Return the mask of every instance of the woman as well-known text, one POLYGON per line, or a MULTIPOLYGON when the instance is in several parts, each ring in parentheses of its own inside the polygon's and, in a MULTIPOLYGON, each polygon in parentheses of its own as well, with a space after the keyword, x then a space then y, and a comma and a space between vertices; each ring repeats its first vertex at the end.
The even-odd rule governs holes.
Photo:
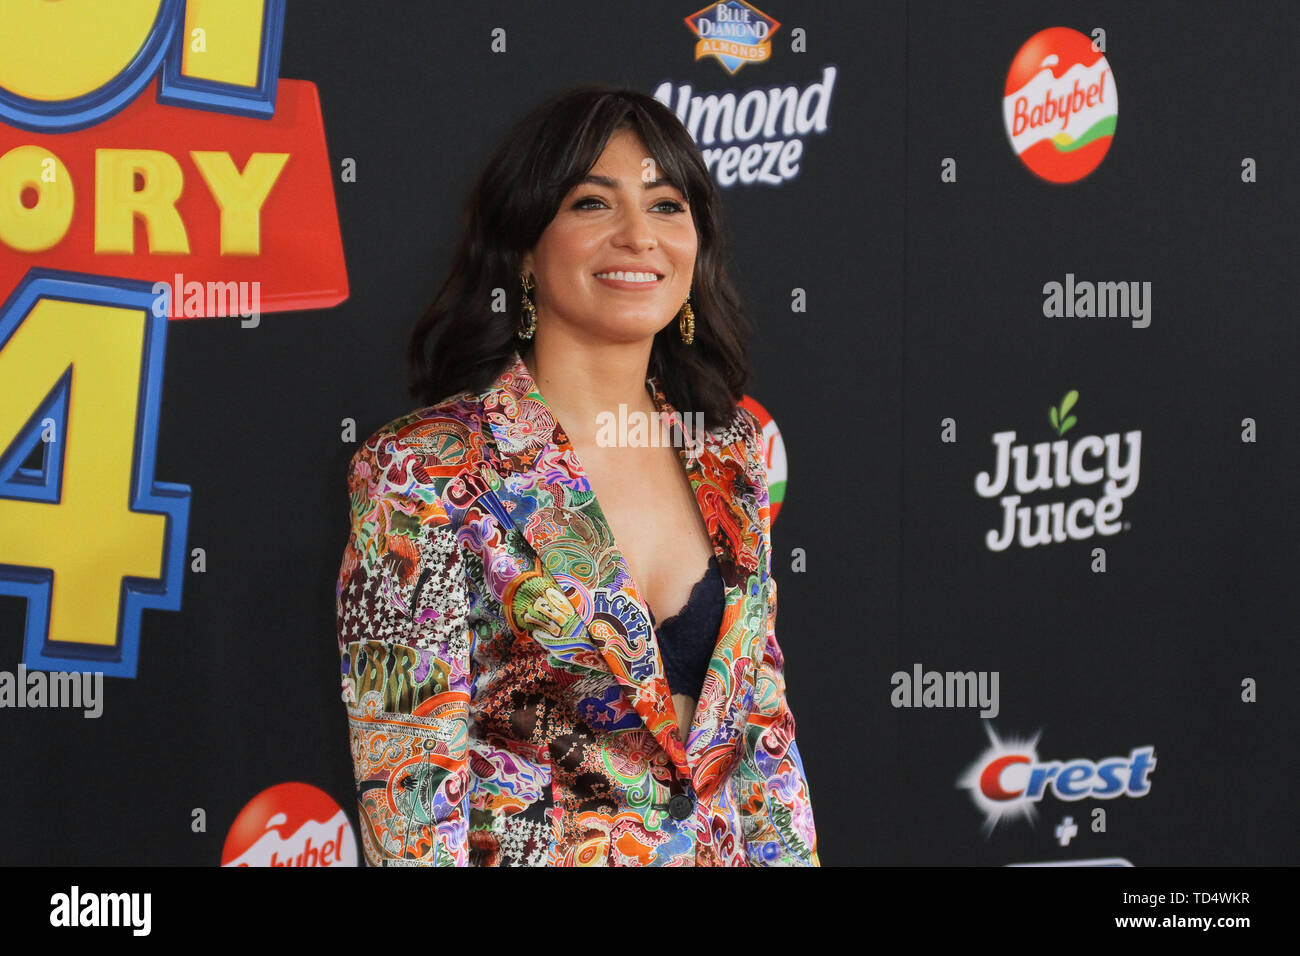
POLYGON ((718 197, 693 141, 668 108, 639 92, 586 86, 550 100, 514 128, 474 186, 452 272, 410 342, 413 391, 427 405, 389 423, 364 442, 351 461, 352 528, 338 579, 338 637, 366 860, 372 864, 493 865, 819 865, 809 793, 786 700, 782 653, 775 639, 776 585, 770 573, 769 503, 757 420, 737 403, 748 375, 743 310, 725 271, 718 197))

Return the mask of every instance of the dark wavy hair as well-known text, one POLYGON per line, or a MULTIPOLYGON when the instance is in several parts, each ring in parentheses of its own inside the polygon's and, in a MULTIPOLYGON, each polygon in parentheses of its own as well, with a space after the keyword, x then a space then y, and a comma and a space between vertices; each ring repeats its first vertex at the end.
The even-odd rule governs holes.
POLYGON ((615 130, 634 129, 648 146, 660 174, 685 195, 697 234, 698 246, 690 299, 696 319, 693 345, 682 344, 675 320, 655 334, 648 371, 662 383, 669 402, 679 410, 703 413, 707 429, 729 423, 752 373, 746 352, 750 327, 738 292, 727 271, 720 197, 693 140, 674 114, 657 100, 639 91, 600 84, 568 89, 541 104, 512 128, 476 180, 462 213, 462 234, 447 276, 437 296, 412 329, 407 356, 411 395, 427 406, 466 391, 481 392, 504 370, 513 350, 526 344, 516 337, 524 305, 520 277, 523 256, 536 245, 569 190, 592 169, 615 130), (508 310, 492 311, 495 289, 506 289, 508 310))

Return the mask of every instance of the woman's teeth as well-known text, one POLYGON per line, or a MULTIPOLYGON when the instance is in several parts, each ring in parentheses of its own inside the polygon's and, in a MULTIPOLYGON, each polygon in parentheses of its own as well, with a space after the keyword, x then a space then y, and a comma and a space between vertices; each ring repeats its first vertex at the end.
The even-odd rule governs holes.
POLYGON ((655 273, 632 272, 623 272, 618 272, 597 273, 595 277, 611 279, 618 281, 643 282, 651 282, 658 281, 658 277, 655 273))

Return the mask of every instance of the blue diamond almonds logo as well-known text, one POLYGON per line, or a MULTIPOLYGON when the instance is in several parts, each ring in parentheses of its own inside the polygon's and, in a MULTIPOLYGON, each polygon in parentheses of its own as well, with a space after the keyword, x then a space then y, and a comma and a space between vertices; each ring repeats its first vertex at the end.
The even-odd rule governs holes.
POLYGON ((765 61, 771 56, 770 38, 780 26, 779 22, 742 0, 728 0, 711 4, 684 18, 684 22, 697 36, 695 59, 699 60, 714 55, 730 73, 735 74, 744 64, 765 61))

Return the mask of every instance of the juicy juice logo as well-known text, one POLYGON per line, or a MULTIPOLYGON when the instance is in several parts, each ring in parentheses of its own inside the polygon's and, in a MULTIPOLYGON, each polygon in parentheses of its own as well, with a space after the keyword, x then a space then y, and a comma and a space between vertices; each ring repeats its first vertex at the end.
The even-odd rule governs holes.
POLYGON ((1112 535, 1122 530, 1121 513, 1124 501, 1135 489, 1139 481, 1141 434, 1137 429, 1124 434, 1090 435, 1078 437, 1073 444, 1062 438, 1078 421, 1071 411, 1079 396, 1073 389, 1049 412, 1048 419, 1060 440, 1032 445, 1015 444, 1015 431, 995 432, 992 441, 997 451, 995 472, 979 472, 974 483, 977 493, 986 498, 999 496, 1003 512, 1002 526, 986 533, 986 546, 993 551, 1004 551, 1015 538, 1022 547, 1090 538, 1093 534, 1112 535), (1095 501, 1085 494, 1067 505, 1064 501, 1021 507, 1022 494, 1096 484, 1103 481, 1102 493, 1095 501), (1013 481, 1015 494, 1002 495, 1013 481))
POLYGON ((1091 173, 1101 162, 1110 147, 1117 121, 1118 101, 1114 78, 1107 60, 1086 35, 1068 28, 1054 27, 1036 33, 1018 50, 1007 75, 1003 103, 1004 122, 1013 150, 1031 171, 1045 180, 1060 183, 1073 182, 1091 173))

